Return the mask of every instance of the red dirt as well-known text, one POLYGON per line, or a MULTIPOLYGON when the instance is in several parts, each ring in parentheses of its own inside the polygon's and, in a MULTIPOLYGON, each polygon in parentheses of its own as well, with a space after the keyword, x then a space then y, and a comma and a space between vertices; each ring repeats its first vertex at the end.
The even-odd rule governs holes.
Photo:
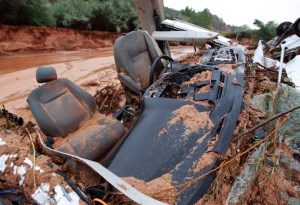
POLYGON ((203 50, 198 50, 197 52, 191 53, 184 56, 178 59, 179 62, 184 64, 185 63, 200 63, 200 62, 205 51, 203 50))
MULTIPOLYGON (((31 167, 26 163, 24 163, 25 158, 28 158, 33 163, 33 155, 31 152, 32 147, 28 136, 23 137, 19 135, 18 136, 15 132, 11 132, 6 136, 2 130, 0 133, 1 138, 6 142, 6 145, 2 145, 0 151, 0 156, 7 154, 15 154, 16 157, 9 158, 6 162, 6 167, 3 172, 0 176, 1 183, 0 184, 0 189, 11 189, 12 186, 19 191, 23 191, 28 196, 34 193, 35 188, 39 187, 42 182, 50 183, 50 190, 53 189, 56 184, 60 183, 63 185, 67 185, 63 178, 55 173, 55 170, 59 168, 57 165, 53 164, 54 166, 52 170, 46 163, 51 162, 51 158, 47 156, 43 155, 36 157, 35 162, 35 166, 40 167, 43 172, 37 170, 33 171, 33 166, 31 167), (20 167, 22 166, 26 167, 27 170, 24 176, 24 186, 20 186, 20 175, 14 173, 14 167, 16 166, 20 167)), ((1 120, 0 124, 2 125, 4 120, 0 119, 1 120)))
POLYGON ((199 73, 195 75, 188 81, 182 83, 183 88, 184 87, 187 87, 192 85, 196 85, 198 83, 206 80, 210 80, 212 75, 212 72, 208 70, 206 71, 205 71, 201 73, 199 73))
POLYGON ((246 202, 249 204, 287 204, 287 200, 283 196, 283 192, 287 192, 288 195, 296 198, 300 198, 300 194, 296 192, 293 187, 299 185, 295 180, 290 179, 286 176, 281 168, 275 168, 273 174, 270 174, 272 168, 268 165, 264 165, 259 171, 257 177, 252 186, 249 186, 247 191, 246 191, 242 201, 246 202))
POLYGON ((141 180, 139 180, 133 177, 127 177, 123 178, 126 182, 130 184, 137 189, 142 192, 148 195, 158 199, 169 204, 175 204, 176 194, 176 189, 173 189, 172 180, 172 175, 168 174, 165 174, 160 177, 148 182, 145 182, 141 180), (169 193, 163 192, 161 191, 163 190, 167 190, 170 189, 169 193))
POLYGON ((174 113, 173 114, 173 119, 167 123, 170 126, 176 124, 179 122, 183 122, 185 129, 184 136, 188 136, 190 134, 194 132, 197 133, 199 129, 203 129, 205 127, 211 128, 213 125, 212 121, 211 121, 209 116, 209 112, 200 112, 196 109, 194 105, 185 105, 172 112, 174 113))
POLYGON ((21 52, 32 52, 37 51, 39 52, 65 50, 92 49, 105 47, 109 47, 113 45, 114 41, 120 34, 116 33, 108 32, 76 30, 76 29, 55 28, 45 27, 23 26, 16 26, 0 25, 0 55, 3 54, 21 52))
POLYGON ((220 64, 218 65, 217 66, 217 67, 224 71, 229 75, 234 73, 234 69, 236 68, 236 64, 220 64))
POLYGON ((215 158, 219 158, 218 154, 217 154, 213 152, 209 152, 205 153, 201 156, 202 157, 197 160, 199 161, 194 162, 193 166, 194 168, 193 172, 198 173, 200 171, 205 167, 210 165, 214 162, 215 158))

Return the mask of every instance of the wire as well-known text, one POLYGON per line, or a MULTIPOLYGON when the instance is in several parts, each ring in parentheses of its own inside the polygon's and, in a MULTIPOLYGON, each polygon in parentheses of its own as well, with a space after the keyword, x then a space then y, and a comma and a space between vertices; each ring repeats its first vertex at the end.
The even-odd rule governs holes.
POLYGON ((92 201, 95 203, 93 204, 97 204, 94 202, 98 202, 101 203, 103 205, 109 205, 102 200, 97 198, 94 198, 92 201))
POLYGON ((26 130, 28 134, 32 145, 33 151, 33 178, 34 190, 36 190, 36 181, 35 174, 35 170, 36 160, 35 162, 36 152, 35 147, 33 142, 32 137, 28 129, 26 127, 26 130))

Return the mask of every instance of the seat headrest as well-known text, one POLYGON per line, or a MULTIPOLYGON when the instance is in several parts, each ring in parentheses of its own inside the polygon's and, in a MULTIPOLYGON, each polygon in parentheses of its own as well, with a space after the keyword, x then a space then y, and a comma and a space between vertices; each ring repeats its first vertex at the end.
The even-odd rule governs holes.
POLYGON ((56 70, 52 67, 38 67, 37 71, 36 72, 36 79, 38 83, 43 83, 55 80, 57 79, 57 75, 56 70))

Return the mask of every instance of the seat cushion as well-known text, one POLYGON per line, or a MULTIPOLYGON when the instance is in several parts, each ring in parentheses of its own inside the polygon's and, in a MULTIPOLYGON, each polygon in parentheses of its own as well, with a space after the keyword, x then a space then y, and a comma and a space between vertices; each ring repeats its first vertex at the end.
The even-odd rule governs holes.
POLYGON ((92 160, 98 161, 104 157, 111 149, 121 138, 124 134, 125 130, 122 124, 117 120, 113 118, 107 117, 101 114, 96 112, 93 118, 83 124, 82 128, 75 132, 70 134, 64 139, 54 144, 55 148, 63 152, 65 152, 85 158, 92 160))

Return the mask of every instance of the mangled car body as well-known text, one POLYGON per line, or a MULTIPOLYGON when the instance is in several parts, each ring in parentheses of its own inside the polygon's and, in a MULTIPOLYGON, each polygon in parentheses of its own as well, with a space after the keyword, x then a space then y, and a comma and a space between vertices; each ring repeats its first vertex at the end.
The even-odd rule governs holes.
MULTIPOLYGON (((32 91, 28 98, 30 108, 42 132, 46 136, 41 143, 51 153, 62 157, 80 161, 97 172, 117 189, 136 202, 146 204, 158 202, 136 191, 120 178, 128 179, 128 177, 148 183, 163 176, 169 176, 168 188, 179 186, 211 170, 222 162, 222 156, 226 153, 242 105, 245 62, 244 50, 241 46, 215 47, 207 51, 204 55, 201 64, 181 64, 162 54, 153 38, 145 31, 140 30, 131 32, 119 38, 115 44, 115 58, 120 80, 126 95, 127 105, 115 114, 115 118, 107 117, 97 112, 96 106, 91 96, 72 82, 66 79, 57 78, 54 68, 42 67, 37 70, 37 81, 44 84, 32 91), (121 122, 130 121, 127 133, 121 122), (132 99, 137 99, 138 105, 131 105, 132 99), (101 165, 93 161, 101 162, 101 165)), ((178 189, 172 203, 185 204, 191 204, 197 202, 206 192, 214 178, 213 174, 200 180, 191 186, 178 189)))

